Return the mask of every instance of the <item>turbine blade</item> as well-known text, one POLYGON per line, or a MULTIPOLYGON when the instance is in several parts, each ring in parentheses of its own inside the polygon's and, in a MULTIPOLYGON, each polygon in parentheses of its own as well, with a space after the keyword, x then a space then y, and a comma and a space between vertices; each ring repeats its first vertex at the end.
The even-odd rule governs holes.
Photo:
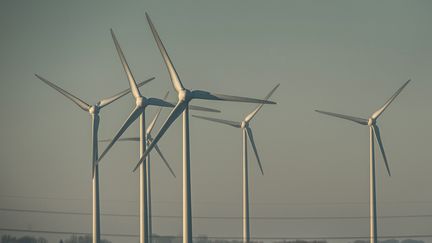
POLYGON ((98 160, 98 164, 101 160, 111 148, 114 144, 126 130, 142 113, 144 108, 136 107, 131 113, 127 119, 119 130, 106 148, 100 156, 98 160))
POLYGON ((368 120, 363 118, 360 118, 352 116, 345 115, 336 113, 323 111, 319 110, 315 110, 316 112, 340 118, 352 121, 363 125, 367 125, 368 124, 368 120))
POLYGON ((166 101, 158 98, 148 98, 147 100, 147 104, 152 106, 167 107, 175 107, 175 104, 166 101))
POLYGON ((378 118, 384 111, 394 100, 401 92, 405 87, 411 80, 411 79, 407 81, 406 81, 387 101, 382 107, 373 113, 371 117, 374 119, 378 118))
POLYGON ((192 116, 197 118, 206 120, 215 122, 224 124, 238 128, 242 127, 240 122, 226 120, 214 118, 207 117, 203 116, 193 115, 192 116))
POLYGON ((200 90, 195 90, 191 93, 192 97, 197 99, 214 100, 229 101, 238 102, 257 103, 272 104, 276 104, 275 102, 258 99, 244 97, 227 95, 221 94, 211 93, 206 91, 200 90))
POLYGON ((221 111, 216 109, 208 108, 194 105, 190 105, 189 108, 189 109, 198 111, 211 112, 220 113, 221 111))
MULTIPOLYGON (((175 179, 176 177, 176 176, 173 170, 168 162, 165 158, 160 149, 158 145, 155 145, 154 147, 157 152, 163 161, 166 166, 169 170, 171 174, 172 174, 175 179)), ((154 140, 151 138, 149 138, 149 141, 151 142, 154 140)))
MULTIPOLYGON (((259 104, 254 111, 252 111, 247 117, 246 115, 245 121, 248 122, 252 119, 263 106, 265 104, 261 103, 263 104, 259 104)), ((277 84, 268 94, 268 95, 263 99, 267 101, 278 87, 281 85, 279 84, 277 84)))
MULTIPOLYGON (((175 104, 156 98, 148 98, 147 101, 148 105, 164 107, 174 107, 175 105, 175 104)), ((194 105, 190 105, 189 108, 192 110, 202 111, 209 112, 220 112, 220 110, 209 108, 194 105)))
POLYGON ((188 104, 188 102, 182 101, 180 101, 174 108, 154 138, 153 142, 149 145, 144 153, 135 167, 133 171, 135 171, 158 142, 171 125, 182 113, 184 111, 188 104))
POLYGON ((35 74, 35 76, 45 83, 59 92, 67 98, 69 99, 77 105, 82 109, 86 111, 87 111, 90 109, 90 105, 89 105, 85 102, 77 97, 68 92, 56 85, 42 77, 37 74, 35 74))
MULTIPOLYGON (((129 137, 127 138, 121 138, 116 141, 140 141, 140 138, 138 137, 129 137)), ((110 142, 113 140, 111 139, 103 139, 101 140, 97 141, 99 142, 110 142)))
POLYGON ((129 66, 126 60, 122 50, 118 42, 113 30, 111 28, 110 32, 111 31, 112 38, 115 44, 116 49, 120 58, 122 65, 129 81, 129 83, 132 93, 135 98, 137 98, 141 97, 141 95, 138 88, 136 83, 129 66))
POLYGON ((185 89, 182 84, 178 75, 170 58, 154 26, 148 14, 146 13, 145 12, 147 20, 151 29, 153 36, 160 51, 169 73, 172 84, 174 88, 177 92, 181 91, 185 89))
POLYGON ((95 169, 97 164, 98 156, 98 143, 97 145, 98 140, 98 136, 99 120, 100 120, 98 115, 97 114, 93 114, 95 115, 92 115, 92 178, 94 177, 95 173, 95 169))
MULTIPOLYGON (((150 134, 153 129, 158 118, 162 110, 162 106, 161 108, 160 106, 155 116, 147 128, 146 133, 146 134, 150 134)), ((167 100, 166 99, 168 96, 169 92, 166 92, 165 96, 164 96, 163 100, 167 100)))
POLYGON ((389 166, 386 155, 384 149, 383 144, 381 139, 380 130, 378 126, 377 125, 373 125, 373 129, 380 148, 387 171, 389 175, 390 176, 391 176, 391 172, 390 171, 389 166))
POLYGON ((253 135, 253 133, 250 127, 246 127, 246 130, 249 137, 250 141, 252 145, 253 150, 257 159, 258 164, 261 171, 262 175, 264 174, 263 171, 262 165, 258 153, 254 140, 253 135))
MULTIPOLYGON (((124 96, 131 92, 131 88, 124 90, 108 98, 102 100, 98 102, 99 107, 101 108, 105 106, 110 104, 111 103, 124 96)), ((146 84, 155 79, 155 77, 153 77, 151 78, 146 80, 139 83, 138 83, 137 87, 140 87, 146 84)))

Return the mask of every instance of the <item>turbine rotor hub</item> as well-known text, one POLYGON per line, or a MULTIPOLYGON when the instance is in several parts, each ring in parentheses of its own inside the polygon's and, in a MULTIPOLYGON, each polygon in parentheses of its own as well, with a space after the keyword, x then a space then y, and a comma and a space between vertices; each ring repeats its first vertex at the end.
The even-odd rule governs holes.
POLYGON ((142 97, 138 97, 137 99, 136 97, 136 106, 139 107, 145 107, 146 103, 146 98, 142 97))
POLYGON ((368 121, 368 126, 372 126, 376 124, 376 120, 372 118, 369 118, 368 121))
POLYGON ((189 99, 190 95, 190 91, 186 89, 184 90, 179 91, 178 96, 178 100, 181 101, 187 101, 185 100, 189 99))
POLYGON ((242 121, 241 124, 241 128, 245 128, 248 127, 248 122, 244 121, 242 121))
POLYGON ((88 110, 90 114, 98 114, 99 112, 99 107, 97 105, 93 105, 88 109, 90 110, 88 110))

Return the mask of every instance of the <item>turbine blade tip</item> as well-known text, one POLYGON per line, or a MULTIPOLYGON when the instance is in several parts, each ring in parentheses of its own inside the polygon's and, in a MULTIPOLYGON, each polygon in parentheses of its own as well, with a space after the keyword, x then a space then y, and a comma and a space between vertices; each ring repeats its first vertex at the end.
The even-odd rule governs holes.
POLYGON ((148 22, 151 22, 150 16, 149 16, 148 12, 145 12, 145 15, 148 22))
POLYGON ((39 79, 42 81, 46 81, 44 80, 46 79, 41 76, 35 73, 34 75, 39 79))

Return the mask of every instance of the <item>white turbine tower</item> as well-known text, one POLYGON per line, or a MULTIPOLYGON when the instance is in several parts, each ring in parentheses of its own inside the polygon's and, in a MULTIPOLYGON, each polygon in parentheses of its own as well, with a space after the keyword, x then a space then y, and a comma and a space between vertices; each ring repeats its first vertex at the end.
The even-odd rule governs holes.
MULTIPOLYGON (((208 117, 193 115, 194 117, 206 120, 231 126, 237 128, 241 128, 243 137, 243 152, 242 156, 243 160, 242 162, 243 168, 243 242, 247 243, 250 242, 250 234, 249 211, 249 194, 248 171, 248 167, 247 144, 247 138, 248 136, 256 157, 258 164, 262 174, 264 174, 263 171, 262 166, 254 140, 253 134, 249 124, 252 119, 262 107, 265 104, 260 104, 249 114, 240 122, 220 119, 208 117)), ((264 99, 268 100, 273 93, 279 86, 279 84, 274 87, 264 99)))
MULTIPOLYGON (((128 79, 133 95, 135 99, 136 106, 127 119, 103 152, 98 159, 98 164, 114 144, 126 130, 136 119, 140 118, 140 157, 145 161, 147 154, 144 155, 146 147, 145 114, 145 110, 147 106, 175 107, 174 105, 161 99, 155 98, 147 98, 141 95, 137 87, 135 80, 115 35, 111 28, 111 34, 114 42, 124 70, 128 79)), ((140 166, 140 239, 140 243, 148 243, 148 231, 147 192, 146 194, 147 186, 147 181, 146 162, 144 166, 140 166)), ((201 107, 194 107, 194 109, 198 110, 214 112, 220 112, 217 110, 201 107)))
MULTIPOLYGON (((243 168, 242 174, 243 172, 243 242, 247 243, 250 242, 250 234, 249 211, 249 194, 248 171, 248 167, 247 144, 247 138, 248 136, 256 157, 258 164, 262 174, 264 174, 263 171, 262 166, 254 140, 253 134, 249 124, 252 119, 262 107, 265 104, 260 104, 249 114, 245 117, 243 121, 239 122, 201 116, 193 115, 194 117, 206 120, 231 126, 237 128, 241 128, 243 137, 243 152, 242 156, 243 160, 242 162, 243 168)), ((268 100, 273 93, 279 86, 279 84, 274 87, 264 99, 264 100, 268 100)))
MULTIPOLYGON (((97 161, 98 159, 98 138, 99 116, 99 110, 108 105, 118 99, 132 91, 129 89, 125 90, 111 97, 101 100, 94 105, 90 105, 70 93, 66 91, 42 77, 36 74, 35 76, 45 83, 53 88, 69 99, 77 105, 82 109, 90 114, 91 118, 92 136, 92 233, 93 243, 100 243, 100 219, 99 196, 99 178, 97 161)), ((153 77, 149 79, 140 83, 138 87, 143 85, 153 80, 155 78, 153 77)))
POLYGON ((175 120, 183 113, 183 243, 192 243, 192 223, 191 200, 190 162, 189 126, 189 102, 194 99, 217 100, 256 103, 265 103, 276 104, 273 102, 243 97, 226 95, 211 93, 207 91, 199 90, 190 90, 185 88, 182 83, 168 55, 148 14, 146 12, 146 17, 158 47, 168 70, 172 84, 178 95, 178 102, 162 126, 152 142, 147 149, 134 169, 134 171, 144 162, 147 155, 175 120))
POLYGON ((377 120, 384 111, 393 101, 411 80, 408 80, 394 93, 384 105, 373 113, 368 119, 351 116, 329 112, 317 110, 315 111, 317 112, 336 117, 352 121, 360 124, 369 126, 370 144, 370 243, 377 243, 377 219, 376 196, 376 184, 375 167, 374 136, 375 136, 382 154, 385 165, 389 176, 391 175, 387 159, 382 142, 379 128, 377 124, 376 125, 377 120))
MULTIPOLYGON (((148 228, 149 242, 152 242, 152 220, 151 197, 151 170, 150 153, 147 157, 147 166, 146 170, 147 174, 147 196, 148 200, 147 204, 148 214, 148 228)), ((160 114, 162 110, 162 107, 159 107, 159 109, 152 121, 146 130, 146 135, 147 137, 146 140, 148 146, 151 143, 152 139, 151 133, 160 114)), ((174 178, 177 177, 160 149, 156 144, 155 149, 162 160, 174 178)), ((139 142, 141 138, 137 137, 129 137, 125 138, 121 138, 117 141, 132 141, 139 142)), ((111 142, 111 138, 106 140, 100 140, 100 142, 111 142)), ((164 100, 168 97, 168 91, 164 98, 164 100)))

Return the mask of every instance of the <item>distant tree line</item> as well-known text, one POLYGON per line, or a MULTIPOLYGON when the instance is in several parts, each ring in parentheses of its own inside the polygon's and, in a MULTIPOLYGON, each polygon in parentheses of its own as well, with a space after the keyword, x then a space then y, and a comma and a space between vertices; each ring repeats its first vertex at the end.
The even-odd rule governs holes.
MULTIPOLYGON (((196 243, 243 243, 241 240, 215 239, 210 238, 206 236, 199 236, 194 238, 193 242, 196 243)), ((165 236, 153 235, 152 240, 153 243, 182 243, 183 241, 182 237, 176 236, 165 236)), ((251 241, 251 243, 264 243, 261 241, 251 241)))
MULTIPOLYGON (((42 237, 24 236, 20 237, 16 237, 8 235, 2 235, 0 243, 49 243, 46 239, 42 237)), ((59 240, 59 243, 92 243, 92 239, 91 235, 73 235, 68 238, 59 240)), ((232 240, 216 239, 210 238, 206 236, 199 236, 194 239, 194 243, 242 243, 242 240, 232 240)), ((154 243, 182 243, 182 238, 177 236, 165 236, 153 235, 152 239, 154 243)), ((379 241, 379 243, 425 243, 421 240, 406 239, 402 240, 391 239, 387 240, 379 241)), ((284 240, 282 241, 275 241, 272 243, 328 243, 324 240, 313 240, 309 241, 303 240, 284 240)), ((350 241, 347 243, 369 243, 369 240, 356 240, 354 241, 350 241)), ((102 238, 101 243, 110 243, 112 242, 102 238)), ((251 241, 251 243, 263 243, 263 241, 251 241)))
MULTIPOLYGON (((424 243, 424 241, 420 240, 407 239, 399 241, 399 240, 394 239, 391 239, 387 240, 379 241, 379 243, 424 243)), ((355 243, 369 243, 369 240, 365 241, 367 240, 356 240, 352 242, 355 243)))
POLYGON ((313 240, 309 241, 303 240, 292 240, 286 241, 288 240, 285 240, 281 241, 276 241, 273 243, 327 243, 327 241, 323 240, 313 240))
MULTIPOLYGON (((31 236, 15 237, 8 235, 4 235, 1 237, 1 241, 0 243, 48 243, 48 242, 45 238, 41 237, 36 238, 31 236)), ((70 238, 60 240, 59 243, 92 243, 92 239, 91 235, 73 235, 69 237, 70 238)), ((101 243, 110 243, 112 242, 107 240, 103 239, 102 238, 101 243)))
MULTIPOLYGON (((59 243, 92 243, 92 236, 90 235, 73 235, 68 238, 69 239, 61 240, 60 241, 59 243)), ((110 243, 112 242, 104 239, 101 239, 100 243, 110 243)))
POLYGON ((1 239, 1 243, 48 243, 48 242, 45 238, 41 237, 36 238, 36 237, 27 236, 19 237, 19 238, 8 235, 2 235, 1 239))

